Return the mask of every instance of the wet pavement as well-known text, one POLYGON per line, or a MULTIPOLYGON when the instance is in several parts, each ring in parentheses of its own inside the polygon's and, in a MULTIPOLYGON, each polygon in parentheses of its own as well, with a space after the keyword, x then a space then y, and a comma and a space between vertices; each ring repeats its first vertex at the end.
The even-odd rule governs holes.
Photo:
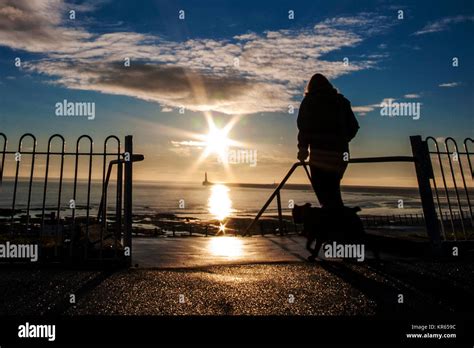
MULTIPOLYGON (((229 236, 209 237, 184 237, 162 238, 133 238, 133 255, 132 264, 141 267, 150 268, 200 267, 214 265, 245 264, 271 262, 282 262, 305 261, 310 254, 305 247, 305 239, 300 236, 281 236, 270 235, 266 236, 240 237, 229 236)), ((370 250, 366 250, 366 258, 371 259, 373 255, 370 250)), ((324 258, 323 251, 319 257, 324 258)), ((386 255, 387 259, 392 256, 386 255)))
POLYGON ((381 262, 369 258, 363 262, 334 260, 311 263, 305 262, 304 241, 298 237, 192 237, 145 239, 134 239, 134 261, 139 267, 115 271, 78 271, 55 269, 0 269, 0 314, 61 315, 246 315, 388 315, 420 313, 448 313, 473 312, 474 267, 472 262, 418 259, 400 259, 383 257, 381 262), (404 298, 403 304, 398 302, 400 293, 404 298), (75 303, 70 303, 71 295, 75 296, 75 303))
POLYGON ((151 268, 199 267, 213 265, 223 265, 249 263, 296 261, 304 261, 309 254, 304 248, 304 239, 298 236, 283 237, 273 236, 238 237, 230 236, 221 236, 217 237, 185 237, 163 238, 134 238, 133 243, 132 264, 140 267, 151 268))
POLYGON ((90 293, 81 300, 78 306, 67 310, 67 314, 98 314, 127 315, 131 314, 160 315, 294 315, 302 314, 311 315, 368 315, 376 313, 376 303, 360 291, 319 267, 309 267, 303 264, 268 264, 262 265, 217 266, 201 269, 161 270, 133 270, 116 275, 104 281, 99 290, 90 293))

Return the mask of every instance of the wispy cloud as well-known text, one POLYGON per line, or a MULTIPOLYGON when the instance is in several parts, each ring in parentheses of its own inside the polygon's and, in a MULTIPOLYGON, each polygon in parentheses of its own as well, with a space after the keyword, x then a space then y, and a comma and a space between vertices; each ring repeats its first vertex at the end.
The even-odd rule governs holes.
POLYGON ((437 86, 441 87, 446 88, 451 88, 459 86, 461 84, 458 82, 450 82, 448 83, 442 83, 437 86))
POLYGON ((414 35, 420 35, 437 32, 445 31, 449 29, 450 25, 465 22, 474 22, 474 16, 459 15, 457 16, 447 17, 427 24, 427 25, 418 31, 415 32, 414 35))
POLYGON ((171 144, 175 147, 196 147, 200 148, 206 145, 205 143, 200 141, 186 140, 183 141, 171 140, 171 144))
MULTIPOLYGON (((354 47, 369 37, 381 33, 396 23, 373 13, 363 13, 353 16, 330 18, 315 24, 313 28, 287 29, 257 33, 252 32, 221 40, 209 39, 192 39, 182 42, 171 41, 159 36, 132 32, 117 32, 98 35, 87 31, 78 20, 72 29, 65 15, 68 9, 77 7, 58 0, 15 0, 0 0, 0 45, 40 54, 37 59, 26 64, 24 68, 50 77, 50 83, 59 84, 68 88, 97 91, 104 93, 125 95, 162 104, 164 108, 184 107, 193 111, 216 111, 228 114, 248 114, 260 112, 272 112, 285 110, 294 99, 302 95, 302 87, 309 77, 317 71, 333 79, 354 72, 375 67, 385 56, 370 56, 351 61, 350 65, 344 65, 341 59, 329 60, 325 55, 347 47, 354 47), (130 68, 123 64, 124 58, 131 58, 130 68)), ((83 6, 77 11, 90 11, 93 7, 83 6)))
POLYGON ((421 97, 421 95, 417 93, 413 93, 409 94, 405 94, 403 97, 409 99, 417 99, 421 97))
POLYGON ((352 108, 353 112, 354 112, 361 116, 365 116, 368 113, 372 111, 380 105, 377 104, 370 104, 372 105, 356 106, 352 106, 352 108))

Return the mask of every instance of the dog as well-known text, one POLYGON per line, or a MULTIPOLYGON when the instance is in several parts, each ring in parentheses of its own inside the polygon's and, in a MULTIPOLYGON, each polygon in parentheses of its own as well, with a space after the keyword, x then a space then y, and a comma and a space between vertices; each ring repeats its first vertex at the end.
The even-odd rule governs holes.
MULTIPOLYGON (((295 205, 292 211, 293 221, 297 224, 303 224, 303 234, 307 239, 306 248, 311 254, 308 258, 309 261, 313 261, 317 258, 322 245, 331 241, 337 242, 343 244, 358 243, 369 244, 367 238, 361 219, 357 214, 361 209, 358 207, 344 207, 341 209, 329 209, 313 207, 309 202, 301 206, 295 205), (311 245, 316 241, 314 249, 311 245)), ((371 250, 376 258, 379 259, 379 255, 377 250, 371 246, 371 250)))

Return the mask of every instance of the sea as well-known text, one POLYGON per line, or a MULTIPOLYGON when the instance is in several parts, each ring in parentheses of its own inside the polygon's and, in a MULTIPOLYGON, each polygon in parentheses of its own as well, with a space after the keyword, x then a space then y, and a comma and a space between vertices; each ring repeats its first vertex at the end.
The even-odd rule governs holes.
MULTIPOLYGON (((199 182, 135 182, 133 186, 133 214, 173 214, 179 217, 187 217, 201 219, 221 219, 225 217, 245 217, 254 216, 262 207, 272 194, 274 189, 266 188, 253 188, 233 186, 227 186, 223 184, 204 186, 199 182)), ((354 186, 348 186, 342 188, 343 198, 346 206, 359 206, 362 210, 360 215, 391 215, 422 214, 421 204, 417 188, 372 187, 354 186)), ((58 206, 59 186, 57 180, 49 182, 45 192, 44 181, 39 179, 34 181, 31 188, 30 209, 31 215, 40 212, 44 199, 46 211, 54 211, 58 206)), ((310 203, 314 206, 318 206, 318 201, 313 190, 309 186, 308 189, 282 189, 281 194, 281 203, 284 214, 290 214, 292 207, 296 204, 310 203)), ((14 180, 5 178, 0 186, 0 208, 5 212, 12 207, 14 187, 14 180)), ((59 204, 62 213, 67 215, 74 195, 73 189, 74 185, 71 180, 64 180, 61 191, 61 197, 59 204)), ((76 216, 85 215, 87 199, 87 182, 79 181, 77 185, 75 205, 76 211, 76 216)), ((19 180, 15 200, 15 209, 25 210, 28 200, 29 182, 24 180, 19 180)), ((90 193, 90 207, 92 214, 98 210, 102 193, 102 182, 92 182, 90 193)), ((111 185, 107 191, 108 211, 115 211, 116 185, 111 185)), ((277 211, 276 198, 269 206, 265 213, 274 215, 277 211)))

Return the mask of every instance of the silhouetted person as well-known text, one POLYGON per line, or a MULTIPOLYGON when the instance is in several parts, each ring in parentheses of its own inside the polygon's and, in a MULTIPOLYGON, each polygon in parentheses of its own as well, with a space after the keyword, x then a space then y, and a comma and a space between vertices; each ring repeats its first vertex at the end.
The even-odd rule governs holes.
POLYGON ((354 138, 358 130, 359 126, 349 102, 343 95, 338 93, 323 74, 315 74, 308 83, 305 94, 300 106, 297 122, 299 131, 298 138, 298 160, 305 161, 309 155, 310 168, 313 188, 320 203, 323 208, 343 208, 343 203, 340 188, 340 183, 348 163, 344 158, 348 158, 350 140, 354 138))

